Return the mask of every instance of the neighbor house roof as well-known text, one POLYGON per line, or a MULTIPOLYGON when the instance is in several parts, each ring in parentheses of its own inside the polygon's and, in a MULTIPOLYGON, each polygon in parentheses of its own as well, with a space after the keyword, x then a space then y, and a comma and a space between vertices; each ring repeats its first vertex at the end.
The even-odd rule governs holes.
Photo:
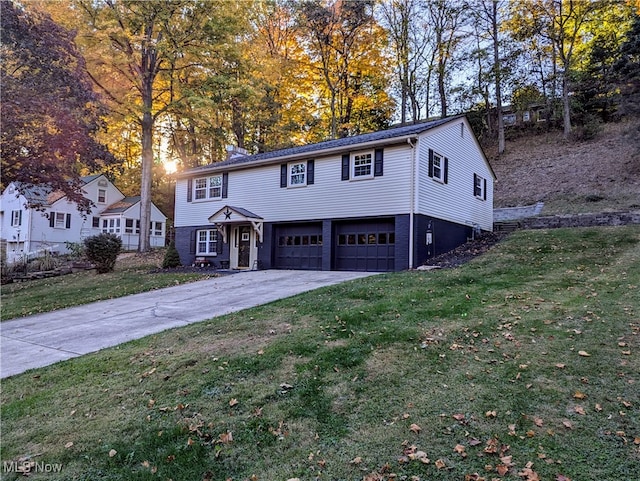
POLYGON ((126 197, 115 203, 111 205, 101 212, 101 215, 105 215, 122 213, 130 208, 140 202, 141 196, 133 196, 131 197, 126 197))
POLYGON ((320 142, 252 155, 239 156, 220 162, 188 170, 177 175, 177 177, 184 177, 200 173, 239 169, 259 164, 273 163, 285 159, 290 160, 294 158, 317 154, 329 154, 336 150, 340 150, 346 147, 353 147, 388 144, 394 141, 408 138, 460 118, 461 116, 448 118, 402 126, 365 134, 320 142))
MULTIPOLYGON (((58 190, 52 190, 51 185, 36 185, 15 181, 13 183, 18 191, 31 203, 45 206, 49 206, 64 197, 65 197, 65 192, 58 190)), ((104 174, 95 174, 97 175, 84 176, 79 179, 86 185, 104 174)))

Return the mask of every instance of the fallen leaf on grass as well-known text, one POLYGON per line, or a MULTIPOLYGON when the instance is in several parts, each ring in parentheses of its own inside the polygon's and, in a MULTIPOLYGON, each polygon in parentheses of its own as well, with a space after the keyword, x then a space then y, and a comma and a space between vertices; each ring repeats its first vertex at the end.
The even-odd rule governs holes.
POLYGON ((465 446, 458 444, 454 447, 454 451, 461 455, 463 458, 467 456, 467 454, 465 451, 465 446))
POLYGON ((352 461, 351 459, 350 464, 358 465, 359 464, 362 462, 362 458, 358 456, 359 457, 355 457, 352 461))
POLYGON ((497 416, 497 412, 494 410, 490 411, 487 411, 485 414, 486 417, 489 418, 496 418, 497 416))
POLYGON ((239 402, 236 398, 232 398, 229 402, 229 406, 231 407, 235 406, 239 404, 239 402))
POLYGON ((590 357, 591 355, 587 352, 583 350, 581 350, 577 353, 581 356, 584 357, 590 357))
POLYGON ((117 451, 115 449, 111 449, 108 454, 111 458, 117 455, 117 451))
POLYGON ((556 363, 555 366, 556 367, 560 369, 562 369, 566 367, 566 365, 562 363, 556 363))
POLYGON ((69 449, 70 448, 75 444, 72 442, 68 442, 65 444, 65 448, 69 449))
POLYGON ((584 399, 588 396, 586 394, 580 391, 576 391, 573 397, 577 399, 584 399))
POLYGON ((555 481, 571 481, 571 479, 563 475, 559 474, 555 479, 555 481))
POLYGON ((435 466, 439 469, 441 469, 446 468, 446 464, 442 459, 438 459, 435 463, 435 466))
POLYGON ((581 406, 575 406, 574 409, 575 412, 581 415, 585 415, 586 413, 583 407, 581 406))
POLYGON ((507 474, 509 470, 509 467, 505 465, 498 465, 497 467, 496 465, 496 470, 500 476, 505 476, 505 474, 507 474))
POLYGON ((542 427, 543 425, 543 421, 542 419, 538 417, 534 417, 534 424, 539 427, 542 427))
POLYGON ((410 429, 409 427, 410 431, 411 431, 417 434, 421 432, 421 427, 418 425, 414 423, 412 425, 411 423, 410 429))

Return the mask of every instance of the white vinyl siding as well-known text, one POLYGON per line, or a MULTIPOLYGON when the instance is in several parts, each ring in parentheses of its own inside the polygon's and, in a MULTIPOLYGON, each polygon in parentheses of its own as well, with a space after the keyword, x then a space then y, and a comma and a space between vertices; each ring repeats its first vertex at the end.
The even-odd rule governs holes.
MULTIPOLYGON (((389 215, 409 212, 410 200, 411 148, 407 145, 384 148, 384 175, 367 182, 341 182, 342 153, 322 158, 316 157, 313 189, 280 189, 280 164, 276 164, 229 172, 229 195, 226 204, 244 208, 262 217, 269 222, 307 220, 332 217, 337 218, 389 215)), ((186 202, 188 179, 178 179, 176 187, 175 227, 208 224, 208 219, 218 208, 213 208, 210 203, 186 202)))
POLYGON ((418 146, 418 184, 416 204, 418 213, 470 226, 477 224, 484 230, 493 230, 493 176, 481 152, 472 135, 460 136, 461 128, 457 122, 435 128, 421 136, 418 146), (448 159, 447 166, 448 172, 446 184, 434 181, 429 175, 429 149, 448 159), (474 195, 473 178, 474 173, 487 180, 486 201, 474 195))

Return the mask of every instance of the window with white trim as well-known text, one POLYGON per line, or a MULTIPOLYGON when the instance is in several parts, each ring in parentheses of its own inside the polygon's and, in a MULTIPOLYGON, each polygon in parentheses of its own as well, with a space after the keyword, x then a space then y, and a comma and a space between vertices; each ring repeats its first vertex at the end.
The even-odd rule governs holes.
POLYGON ((105 189, 98 189, 97 196, 97 202, 101 204, 103 204, 107 202, 107 190, 105 189))
POLYGON ((92 228, 100 228, 100 218, 98 217, 92 217, 92 228))
POLYGON ((16 227, 21 225, 22 221, 22 211, 20 210, 13 210, 11 216, 11 226, 16 227))
POLYGON ((55 216, 54 227, 57 228, 65 228, 66 222, 66 218, 65 213, 61 212, 55 212, 55 216))
POLYGON ((441 182, 444 182, 444 159, 441 155, 434 152, 433 155, 433 178, 441 182))
POLYGON ((120 234, 120 218, 111 218, 109 219, 103 219, 103 225, 102 232, 107 233, 120 234))
POLYGON ((480 198, 478 199, 486 200, 486 179, 485 179, 479 175, 474 174, 474 193, 475 197, 480 198))
POLYGON ((194 189, 194 199, 197 200, 218 199, 222 198, 222 175, 199 178, 194 179, 193 187, 194 189))
POLYGON ((213 229, 206 230, 198 230, 196 233, 196 255, 217 255, 217 250, 218 234, 217 230, 213 229))
POLYGON ((297 162, 288 164, 289 175, 288 179, 288 183, 289 187, 302 186, 306 185, 306 174, 307 166, 306 162, 297 162))
POLYGON ((150 222, 150 231, 151 235, 158 236, 162 236, 162 222, 150 222))
POLYGON ((352 159, 352 178, 357 179, 368 178, 373 177, 373 152, 367 152, 365 153, 361 153, 353 154, 352 159))
POLYGON ((125 218, 125 233, 134 234, 139 234, 140 232, 140 220, 127 218, 126 220, 125 218))

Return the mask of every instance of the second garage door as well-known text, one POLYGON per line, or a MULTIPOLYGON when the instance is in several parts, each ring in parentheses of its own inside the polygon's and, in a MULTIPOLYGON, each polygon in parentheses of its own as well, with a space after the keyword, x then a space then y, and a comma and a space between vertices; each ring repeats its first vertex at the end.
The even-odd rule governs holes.
POLYGON ((322 269, 322 223, 310 223, 308 224, 290 224, 275 226, 275 256, 274 263, 276 268, 285 269, 299 269, 318 270, 322 269))
POLYGON ((393 219, 381 219, 374 221, 352 222, 344 222, 336 224, 335 249, 335 270, 374 271, 395 271, 395 224, 393 219))

